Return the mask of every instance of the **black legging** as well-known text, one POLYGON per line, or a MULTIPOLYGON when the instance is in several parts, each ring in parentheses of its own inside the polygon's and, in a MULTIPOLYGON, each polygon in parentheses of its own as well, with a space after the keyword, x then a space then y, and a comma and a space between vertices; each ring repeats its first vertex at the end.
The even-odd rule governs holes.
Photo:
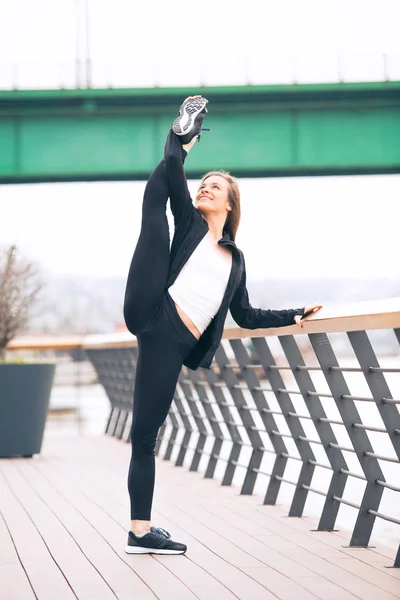
POLYGON ((179 374, 184 360, 198 342, 178 315, 174 302, 166 289, 170 257, 170 247, 169 229, 166 214, 166 204, 169 196, 174 207, 179 206, 180 194, 188 195, 187 185, 180 156, 180 142, 170 134, 167 143, 172 143, 179 152, 176 165, 177 176, 170 186, 172 172, 167 175, 165 161, 160 162, 147 182, 143 199, 141 231, 131 264, 125 293, 124 316, 129 330, 136 335, 139 349, 134 391, 133 419, 131 433, 132 453, 128 477, 128 487, 131 504, 131 520, 150 520, 155 478, 155 465, 154 450, 159 429, 166 418, 173 399, 179 374))

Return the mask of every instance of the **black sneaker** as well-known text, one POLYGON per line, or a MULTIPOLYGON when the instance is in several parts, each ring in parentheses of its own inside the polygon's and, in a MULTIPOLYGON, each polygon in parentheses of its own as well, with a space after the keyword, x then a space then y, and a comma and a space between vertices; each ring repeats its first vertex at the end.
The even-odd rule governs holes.
POLYGON ((176 135, 180 136, 182 144, 187 144, 195 137, 200 137, 202 129, 202 125, 205 114, 208 112, 206 107, 207 101, 202 97, 197 99, 185 101, 180 108, 179 113, 172 125, 172 129, 176 135))
POLYGON ((125 548, 125 552, 129 554, 145 554, 149 553, 154 554, 182 554, 186 552, 187 546, 181 543, 175 542, 171 539, 171 536, 168 532, 161 528, 150 527, 150 532, 145 534, 142 536, 137 536, 131 531, 129 531, 127 545, 125 548))

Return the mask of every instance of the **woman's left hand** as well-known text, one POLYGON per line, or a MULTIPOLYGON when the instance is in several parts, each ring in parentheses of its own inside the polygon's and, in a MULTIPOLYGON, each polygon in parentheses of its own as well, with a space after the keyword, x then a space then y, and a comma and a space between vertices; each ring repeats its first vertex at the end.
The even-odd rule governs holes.
MULTIPOLYGON (((304 313, 305 316, 309 313, 315 314, 316 313, 324 306, 320 304, 315 304, 311 305, 305 306, 304 313)), ((300 328, 304 326, 304 322, 302 319, 304 318, 300 315, 295 315, 294 319, 296 323, 300 328)))

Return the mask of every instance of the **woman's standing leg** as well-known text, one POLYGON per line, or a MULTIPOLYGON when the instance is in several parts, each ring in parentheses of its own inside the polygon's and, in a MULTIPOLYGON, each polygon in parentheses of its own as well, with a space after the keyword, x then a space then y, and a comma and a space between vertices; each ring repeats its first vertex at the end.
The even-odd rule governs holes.
POLYGON ((197 342, 195 338, 183 323, 177 313, 172 299, 166 292, 150 326, 138 336, 139 353, 136 373, 131 435, 132 453, 128 477, 128 485, 131 507, 131 525, 126 552, 131 553, 141 553, 159 550, 163 553, 180 554, 186 550, 185 546, 164 537, 162 532, 150 528, 151 515, 155 478, 155 445, 159 429, 166 418, 173 399, 180 371, 184 360, 197 342))
POLYGON ((132 419, 132 435, 133 459, 130 465, 128 484, 131 502, 131 520, 150 521, 154 484, 155 459, 154 450, 159 429, 165 421, 173 399, 182 363, 192 346, 183 340, 171 324, 165 310, 165 302, 163 302, 151 327, 138 337, 139 350, 134 395, 134 405, 132 419))

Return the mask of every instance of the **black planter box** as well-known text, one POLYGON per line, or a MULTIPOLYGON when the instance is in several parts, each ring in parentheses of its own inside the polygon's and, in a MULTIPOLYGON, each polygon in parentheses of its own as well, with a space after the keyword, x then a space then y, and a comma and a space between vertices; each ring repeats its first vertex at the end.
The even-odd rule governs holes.
POLYGON ((0 458, 16 456, 23 456, 28 457, 40 453, 55 370, 55 364, 0 364, 0 458))

